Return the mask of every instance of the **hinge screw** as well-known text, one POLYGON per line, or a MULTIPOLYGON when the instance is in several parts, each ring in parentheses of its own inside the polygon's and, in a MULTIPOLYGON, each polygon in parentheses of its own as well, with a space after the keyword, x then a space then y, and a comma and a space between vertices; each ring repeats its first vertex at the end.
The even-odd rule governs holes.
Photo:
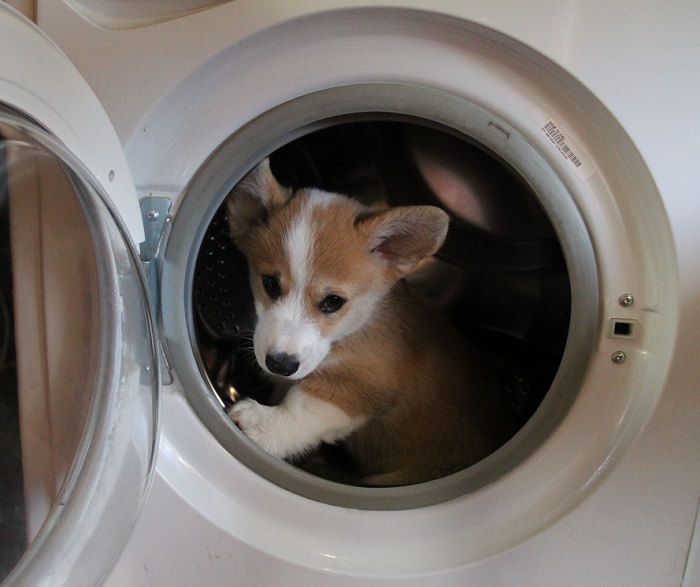
POLYGON ((623 364, 626 360, 626 354, 622 351, 617 351, 612 354, 611 358, 612 362, 618 365, 619 365, 623 364))
POLYGON ((151 221, 152 222, 156 221, 159 217, 160 215, 158 211, 153 209, 147 211, 146 216, 147 220, 151 221))
POLYGON ((621 295, 618 300, 620 305, 623 307, 629 307, 633 305, 634 303, 634 298, 632 294, 630 293, 624 293, 626 294, 621 295))

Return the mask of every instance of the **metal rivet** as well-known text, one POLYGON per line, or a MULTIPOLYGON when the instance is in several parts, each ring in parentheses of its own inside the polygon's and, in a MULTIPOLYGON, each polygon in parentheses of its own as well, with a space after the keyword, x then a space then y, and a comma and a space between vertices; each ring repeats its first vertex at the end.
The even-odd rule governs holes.
POLYGON ((153 209, 147 211, 146 216, 147 219, 152 222, 157 220, 158 219, 160 215, 158 211, 153 209))
POLYGON ((617 351, 612 354, 611 358, 612 362, 618 365, 623 364, 626 360, 626 354, 622 351, 617 351))
POLYGON ((621 295, 618 300, 620 305, 624 307, 629 307, 633 305, 634 303, 634 298, 632 294, 630 293, 626 293, 622 295, 621 295))

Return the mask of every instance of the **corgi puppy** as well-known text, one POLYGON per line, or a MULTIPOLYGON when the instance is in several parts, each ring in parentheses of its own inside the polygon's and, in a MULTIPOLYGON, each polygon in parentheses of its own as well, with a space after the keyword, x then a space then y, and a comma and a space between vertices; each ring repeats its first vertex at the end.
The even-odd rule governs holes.
POLYGON ((447 234, 449 219, 445 212, 434 206, 408 206, 385 209, 371 208, 345 196, 308 188, 294 192, 277 183, 266 159, 236 186, 226 200, 231 239, 248 260, 257 321, 252 340, 256 360, 267 374, 287 382, 288 391, 279 405, 265 406, 252 399, 239 400, 228 411, 236 425, 266 452, 282 459, 294 459, 323 443, 343 443, 357 467, 363 484, 378 486, 418 483, 446 475, 482 459, 506 440, 496 402, 498 392, 477 353, 452 326, 413 292, 404 277, 440 248, 447 234))

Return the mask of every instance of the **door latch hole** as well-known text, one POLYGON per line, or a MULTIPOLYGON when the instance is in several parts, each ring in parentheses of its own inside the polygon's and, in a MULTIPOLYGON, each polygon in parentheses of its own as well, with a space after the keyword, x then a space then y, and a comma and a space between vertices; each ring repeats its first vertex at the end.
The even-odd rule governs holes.
POLYGON ((614 338, 618 338, 631 339, 635 337, 637 332, 638 324, 636 320, 629 320, 613 318, 611 321, 610 336, 614 338))

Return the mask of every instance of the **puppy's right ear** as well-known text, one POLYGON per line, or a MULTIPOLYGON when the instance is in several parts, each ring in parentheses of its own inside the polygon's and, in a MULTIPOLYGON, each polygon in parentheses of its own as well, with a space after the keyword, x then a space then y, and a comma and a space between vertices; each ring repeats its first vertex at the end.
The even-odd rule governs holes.
POLYGON ((226 211, 231 239, 235 242, 240 241, 254 227, 264 224, 273 210, 282 205, 288 199, 289 191, 277 182, 270 168, 269 159, 265 159, 239 182, 227 197, 226 202, 226 211))

